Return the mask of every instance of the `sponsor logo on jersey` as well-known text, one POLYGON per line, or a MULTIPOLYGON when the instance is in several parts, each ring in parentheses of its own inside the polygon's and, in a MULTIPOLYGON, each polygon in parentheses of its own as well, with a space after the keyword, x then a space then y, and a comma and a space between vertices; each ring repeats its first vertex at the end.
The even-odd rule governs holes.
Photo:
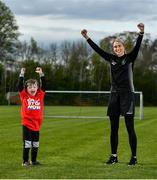
POLYGON ((39 99, 35 100, 31 98, 29 98, 28 100, 27 98, 28 105, 28 109, 31 110, 40 110, 41 108, 40 104, 40 100, 39 99))

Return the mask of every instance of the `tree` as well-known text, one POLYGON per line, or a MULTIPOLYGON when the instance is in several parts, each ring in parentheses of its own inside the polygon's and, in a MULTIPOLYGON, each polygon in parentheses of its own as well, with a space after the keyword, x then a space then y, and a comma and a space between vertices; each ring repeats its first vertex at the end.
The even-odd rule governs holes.
POLYGON ((156 72, 157 72, 157 39, 155 39, 151 47, 151 57, 152 55, 151 62, 151 69, 156 72))
POLYGON ((41 62, 45 60, 46 63, 47 59, 46 61, 45 59, 47 55, 46 52, 47 51, 39 47, 37 41, 33 38, 31 36, 30 42, 25 42, 27 41, 22 42, 18 42, 17 45, 16 55, 15 59, 19 61, 32 60, 41 62))
POLYGON ((18 29, 18 25, 17 27, 16 22, 14 16, 11 11, 4 3, 0 1, 0 62, 2 67, 3 65, 4 72, 1 74, 0 79, 1 83, 3 88, 0 88, 0 92, 1 102, 5 102, 5 94, 7 90, 7 70, 14 62, 14 53, 16 53, 16 46, 19 34, 18 29))
POLYGON ((18 35, 19 37, 18 26, 16 24, 16 22, 13 14, 9 8, 2 2, 0 0, 0 61, 9 60, 13 59, 13 55, 12 55, 16 50, 16 46, 18 35))

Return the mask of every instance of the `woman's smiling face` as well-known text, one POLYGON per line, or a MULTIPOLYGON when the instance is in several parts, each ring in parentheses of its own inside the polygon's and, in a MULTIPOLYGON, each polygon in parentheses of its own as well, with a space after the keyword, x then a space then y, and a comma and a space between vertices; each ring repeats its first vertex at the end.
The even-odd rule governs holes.
POLYGON ((125 48, 123 43, 119 41, 114 41, 113 44, 113 52, 119 57, 123 56, 125 53, 125 48))

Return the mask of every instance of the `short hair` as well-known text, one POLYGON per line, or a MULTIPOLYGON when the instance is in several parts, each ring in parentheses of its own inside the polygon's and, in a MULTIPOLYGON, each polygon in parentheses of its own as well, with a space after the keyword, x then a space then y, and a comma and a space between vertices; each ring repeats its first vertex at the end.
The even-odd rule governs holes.
POLYGON ((35 79, 28 79, 25 83, 25 89, 27 89, 29 83, 30 84, 37 84, 38 87, 38 81, 35 79))

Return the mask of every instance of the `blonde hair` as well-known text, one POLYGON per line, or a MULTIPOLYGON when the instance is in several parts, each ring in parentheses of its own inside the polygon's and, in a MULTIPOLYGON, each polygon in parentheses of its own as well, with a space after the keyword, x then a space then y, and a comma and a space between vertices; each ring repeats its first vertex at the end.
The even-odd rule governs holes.
POLYGON ((124 52, 126 53, 125 44, 123 40, 119 38, 117 38, 113 40, 112 45, 112 50, 114 53, 113 49, 113 45, 116 41, 117 42, 122 44, 124 48, 124 52))
POLYGON ((112 47, 114 43, 117 42, 121 43, 125 48, 125 46, 124 41, 119 38, 118 38, 114 39, 114 41, 112 43, 112 47))

